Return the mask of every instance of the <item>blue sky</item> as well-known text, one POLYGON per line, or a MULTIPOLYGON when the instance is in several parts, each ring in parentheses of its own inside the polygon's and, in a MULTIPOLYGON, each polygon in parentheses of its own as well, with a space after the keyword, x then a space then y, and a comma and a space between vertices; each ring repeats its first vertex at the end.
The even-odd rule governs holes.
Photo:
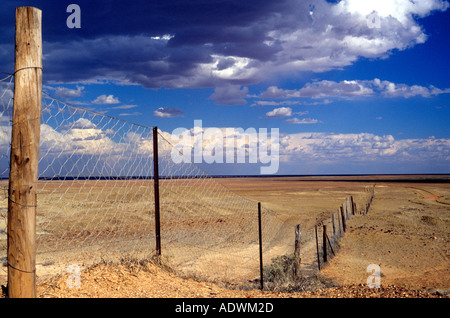
MULTIPOLYGON (((30 4, 43 10, 44 91, 67 102, 146 126, 156 126, 169 135, 178 127, 193 128, 195 120, 202 120, 203 127, 278 128, 280 135, 280 174, 423 173, 450 173, 450 62, 450 12, 448 0, 378 0, 306 1, 294 0, 248 1, 105 1, 19 1, 5 0, 0 5, 0 71, 12 73, 14 60, 14 7, 30 4), (71 3, 79 4, 82 28, 68 28, 66 7, 71 3)), ((256 170, 229 164, 208 166, 209 171, 219 174, 252 173, 256 170)))

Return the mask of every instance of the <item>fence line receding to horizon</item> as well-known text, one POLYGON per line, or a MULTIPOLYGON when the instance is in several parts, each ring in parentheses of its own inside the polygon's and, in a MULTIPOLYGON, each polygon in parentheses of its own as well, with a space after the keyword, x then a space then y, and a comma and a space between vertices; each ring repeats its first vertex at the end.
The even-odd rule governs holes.
MULTIPOLYGON (((44 93, 42 103, 37 216, 37 255, 36 266, 38 282, 49 277, 66 273, 68 267, 74 264, 83 268, 101 262, 119 262, 125 259, 150 259, 155 253, 155 222, 152 127, 147 127, 67 104, 44 93)), ((170 156, 173 146, 163 133, 158 131, 159 172, 162 177, 159 183, 161 218, 161 245, 163 258, 175 270, 184 275, 194 276, 203 279, 236 284, 259 279, 259 256, 257 202, 235 194, 194 163, 174 163, 170 156)), ((286 224, 272 211, 262 206, 262 224, 264 265, 270 265, 271 260, 294 251, 293 228, 292 233, 286 233, 286 224)), ((9 134, 11 129, 12 99, 11 78, 1 81, 2 108, 0 113, 1 153, 1 179, 8 177, 9 134)), ((2 198, 0 224, 2 260, 6 249, 7 182, 3 181, 2 186, 5 194, 2 198)), ((302 252, 302 267, 313 267, 312 258, 304 255, 314 250, 305 248, 302 252)), ((302 243, 314 242, 313 228, 302 230, 302 243)), ((336 245, 338 234, 331 236, 330 244, 336 245)), ((324 251, 321 247, 319 254, 322 260, 324 251)))

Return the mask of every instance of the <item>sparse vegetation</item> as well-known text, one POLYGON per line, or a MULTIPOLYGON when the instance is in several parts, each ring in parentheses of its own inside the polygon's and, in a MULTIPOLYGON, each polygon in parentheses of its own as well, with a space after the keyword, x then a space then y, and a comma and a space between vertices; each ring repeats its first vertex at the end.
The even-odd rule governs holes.
POLYGON ((294 276, 294 254, 284 255, 273 259, 270 265, 264 268, 264 278, 266 285, 266 289, 281 292, 297 292, 312 291, 314 290, 338 286, 335 282, 323 276, 318 272, 308 273, 307 275, 300 273, 299 277, 294 276))

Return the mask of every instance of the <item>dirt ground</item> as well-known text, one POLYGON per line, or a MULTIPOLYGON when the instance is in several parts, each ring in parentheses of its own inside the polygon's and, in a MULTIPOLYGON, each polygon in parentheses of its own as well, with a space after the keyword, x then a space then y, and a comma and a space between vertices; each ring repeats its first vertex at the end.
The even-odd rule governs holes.
MULTIPOLYGON (((397 176, 381 176, 368 178, 375 184, 375 196, 368 215, 354 215, 349 221, 347 231, 341 240, 339 253, 322 269, 321 274, 343 286, 353 286, 366 285, 368 278, 372 273, 367 271, 369 264, 377 264, 381 271, 381 286, 400 286, 410 289, 434 291, 438 290, 446 294, 450 292, 450 183, 434 182, 433 177, 429 180, 419 180, 427 177, 397 176)), ((291 178, 280 187, 274 187, 291 194, 293 186, 288 186, 289 181, 297 185, 297 189, 304 188, 303 192, 299 191, 301 199, 284 198, 282 205, 289 206, 303 206, 305 197, 315 206, 304 206, 307 211, 327 210, 329 206, 335 204, 336 196, 330 196, 327 203, 327 191, 332 192, 340 191, 353 194, 368 183, 364 182, 344 182, 338 181, 330 182, 325 179, 320 182, 302 180, 297 182, 295 178, 291 178), (314 191, 308 193, 308 189, 314 191)), ((264 191, 259 187, 262 199, 264 191)), ((347 180, 354 179, 358 177, 347 177, 347 180)))
MULTIPOLYGON (((449 297, 450 287, 450 183, 444 182, 436 176, 429 177, 436 179, 419 181, 417 177, 404 176, 388 177, 381 176, 355 180, 356 177, 338 178, 325 177, 321 178, 304 177, 280 178, 226 178, 217 180, 232 192, 259 202, 279 215, 284 223, 282 230, 289 229, 299 223, 306 229, 311 228, 317 220, 331 215, 348 195, 353 195, 358 204, 363 203, 367 187, 375 186, 375 196, 368 215, 354 215, 347 225, 347 230, 341 239, 339 252, 320 270, 323 278, 333 282, 334 287, 304 292, 288 292, 261 291, 257 289, 239 290, 228 288, 222 284, 215 284, 190 278, 181 278, 168 269, 151 264, 139 265, 98 265, 81 273, 81 288, 69 288, 69 276, 65 275, 54 280, 41 282, 37 291, 43 297, 191 297, 275 297, 279 298, 290 297, 405 297, 449 297), (370 264, 378 265, 381 270, 381 288, 367 288, 368 275, 372 275, 367 269, 370 264)), ((281 242, 283 238, 272 238, 281 242)))
POLYGON ((450 188, 448 184, 377 183, 374 201, 370 213, 364 216, 357 216, 351 220, 349 229, 342 241, 342 248, 339 253, 322 272, 326 276, 332 278, 342 285, 364 282, 368 275, 366 269, 369 264, 376 264, 380 266, 381 272, 381 284, 402 285, 410 288, 423 289, 432 288, 450 291, 450 265, 449 261, 450 251, 450 188))
POLYGON ((415 289, 394 285, 383 285, 379 288, 370 288, 363 284, 351 284, 329 288, 323 288, 311 291, 297 292, 262 291, 258 289, 244 290, 231 289, 215 284, 188 278, 181 278, 170 271, 153 264, 148 264, 139 266, 111 265, 98 265, 82 273, 79 289, 75 287, 75 282, 69 275, 38 285, 38 293, 41 297, 58 298, 449 298, 442 290, 415 289))

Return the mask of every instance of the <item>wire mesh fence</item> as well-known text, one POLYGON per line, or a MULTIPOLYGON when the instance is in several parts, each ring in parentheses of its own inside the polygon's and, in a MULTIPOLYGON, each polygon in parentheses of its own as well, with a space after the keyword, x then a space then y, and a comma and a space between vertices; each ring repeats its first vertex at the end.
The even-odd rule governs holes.
POLYGON ((43 99, 39 167, 37 222, 37 269, 38 279, 64 270, 67 266, 74 265, 85 267, 101 261, 113 261, 125 256, 130 257, 138 257, 141 252, 147 255, 154 249, 152 237, 153 206, 152 168, 153 164, 152 147, 144 141, 152 138, 151 129, 71 106, 45 94, 43 99))
MULTIPOLYGON (((38 282, 50 277, 64 273, 75 264, 82 269, 102 261, 115 262, 125 258, 138 259, 150 259, 155 253, 154 156, 152 127, 146 127, 70 105, 44 93, 42 101, 39 163, 38 198, 36 221, 36 270, 38 282)), ((170 158, 174 147, 162 132, 158 132, 162 255, 167 263, 180 274, 198 277, 202 279, 238 284, 257 277, 259 272, 257 203, 232 192, 192 162, 186 161, 176 163, 170 158)), ((12 76, 2 80, 2 111, 0 115, 2 199, 0 209, 1 258, 6 265, 6 231, 8 196, 9 153, 12 110, 12 76)), ((276 236, 277 218, 275 213, 263 207, 262 212, 265 251, 272 250, 270 238, 276 236)), ((6 266, 2 266, 2 276, 6 276, 6 266)), ((264 256, 269 259, 270 253, 264 256)))
POLYGON ((1 263, 0 270, 0 275, 6 276, 6 269, 3 265, 6 259, 7 239, 7 215, 8 205, 7 201, 8 193, 8 184, 10 147, 11 126, 12 114, 13 90, 14 78, 11 74, 7 76, 2 74, 3 78, 0 79, 0 259, 1 263))
MULTIPOLYGON (((152 258, 156 253, 153 127, 147 127, 71 105, 44 93, 42 100, 36 228, 36 272, 38 282, 66 273, 75 266, 82 269, 101 262, 119 262, 124 259, 144 260, 152 258)), ((258 223, 258 202, 234 193, 198 165, 189 160, 173 161, 172 154, 177 150, 167 133, 157 131, 158 146, 161 255, 165 263, 181 275, 236 285, 247 285, 260 279, 258 223)), ((0 278, 5 281, 7 273, 7 217, 10 140, 13 102, 13 76, 7 76, 0 81, 0 239, 0 278)), ((314 272, 323 263, 324 251, 323 246, 319 249, 318 241, 322 242, 324 223, 328 228, 327 245, 333 255, 338 249, 338 242, 344 231, 344 221, 338 213, 330 218, 316 219, 315 226, 302 227, 301 244, 301 270, 304 276, 314 272)), ((294 253, 294 226, 263 205, 261 211, 262 252, 265 268, 270 272, 273 261, 294 253)), ((363 196, 361 210, 368 211, 373 195, 373 189, 363 196)), ((346 199, 345 212, 351 211, 346 199)))

